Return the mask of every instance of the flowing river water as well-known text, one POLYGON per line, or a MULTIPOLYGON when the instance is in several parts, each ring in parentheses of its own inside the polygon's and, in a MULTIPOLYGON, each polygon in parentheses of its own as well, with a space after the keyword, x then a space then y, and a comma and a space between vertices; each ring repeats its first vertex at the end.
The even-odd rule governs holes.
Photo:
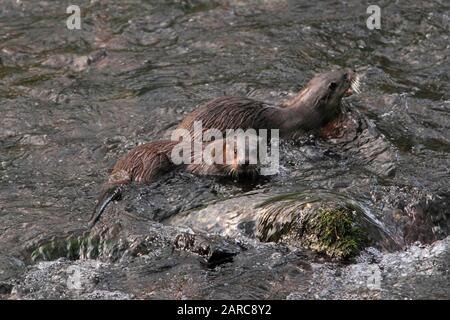
POLYGON ((274 298, 278 299, 331 298, 450 298, 450 259, 450 4, 446 1, 377 1, 381 9, 381 30, 370 30, 366 25, 368 2, 360 1, 223 0, 77 1, 81 9, 81 30, 69 30, 66 25, 68 1, 0 1, 0 299, 41 298, 125 299, 130 298, 274 298), (197 176, 175 171, 149 186, 129 188, 121 201, 112 204, 93 231, 85 229, 100 188, 115 160, 138 144, 166 137, 181 119, 199 104, 220 95, 240 95, 277 103, 295 94, 315 73, 343 67, 355 68, 361 77, 361 93, 345 99, 346 116, 341 133, 331 139, 308 137, 300 141, 283 143, 280 149, 280 172, 275 176, 248 182, 197 176), (333 259, 298 239, 277 236, 291 222, 322 204, 355 208, 372 242, 350 260, 333 259), (261 220, 270 225, 269 231, 260 229, 261 220))

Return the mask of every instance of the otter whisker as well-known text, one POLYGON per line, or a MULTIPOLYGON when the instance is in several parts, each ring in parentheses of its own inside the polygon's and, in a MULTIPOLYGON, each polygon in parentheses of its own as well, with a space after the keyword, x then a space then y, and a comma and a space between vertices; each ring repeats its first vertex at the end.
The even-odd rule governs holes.
POLYGON ((228 175, 232 177, 234 176, 234 168, 232 166, 228 166, 226 167, 227 169, 227 175, 228 175))
POLYGON ((352 90, 356 92, 357 94, 361 93, 360 86, 360 82, 358 77, 351 82, 351 86, 352 90))
POLYGON ((358 94, 361 93, 361 89, 360 88, 361 84, 359 75, 356 75, 355 80, 354 78, 351 82, 351 87, 354 92, 358 94))

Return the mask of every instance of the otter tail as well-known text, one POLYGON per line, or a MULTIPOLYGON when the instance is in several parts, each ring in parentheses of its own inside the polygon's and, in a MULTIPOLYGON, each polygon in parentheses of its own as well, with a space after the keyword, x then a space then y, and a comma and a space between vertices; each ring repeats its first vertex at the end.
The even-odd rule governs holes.
POLYGON ((99 219, 101 215, 106 208, 110 202, 121 198, 124 186, 123 184, 115 184, 104 189, 100 196, 99 195, 98 201, 91 218, 89 222, 89 228, 93 227, 99 219))

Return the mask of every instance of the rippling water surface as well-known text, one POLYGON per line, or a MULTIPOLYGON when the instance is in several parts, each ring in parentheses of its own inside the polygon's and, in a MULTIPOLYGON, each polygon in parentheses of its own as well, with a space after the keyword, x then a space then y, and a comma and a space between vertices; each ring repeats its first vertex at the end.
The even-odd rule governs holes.
MULTIPOLYGON (((28 284, 40 276, 29 271, 30 253, 39 243, 84 230, 100 186, 117 158, 138 144, 161 138, 198 104, 220 95, 244 95, 277 103, 295 93, 317 72, 344 67, 354 67, 362 77, 362 93, 346 99, 345 104, 354 119, 344 138, 330 141, 305 141, 299 144, 282 146, 280 175, 249 184, 172 173, 162 181, 130 193, 117 207, 137 221, 156 221, 224 235, 237 236, 236 225, 255 214, 254 208, 261 202, 287 198, 300 200, 311 197, 344 199, 357 205, 404 249, 413 244, 431 252, 448 251, 448 240, 434 251, 426 246, 449 236, 450 152, 450 4, 446 1, 380 1, 382 20, 381 30, 369 30, 366 25, 368 3, 359 1, 324 1, 318 2, 281 0, 171 1, 78 1, 82 14, 82 30, 67 30, 67 1, 16 1, 0 0, 0 287, 14 288, 15 277, 26 277, 19 281, 28 284)), ((60 268, 67 270, 95 270, 111 268, 110 289, 87 285, 88 298, 110 297, 211 298, 231 297, 256 298, 299 298, 338 297, 339 287, 351 284, 352 275, 337 281, 331 270, 343 266, 326 265, 307 254, 251 244, 258 248, 243 252, 240 259, 211 271, 202 269, 191 256, 171 256, 169 250, 153 260, 150 248, 139 263, 125 262, 121 268, 94 260, 72 262, 64 260, 43 263, 49 274, 60 268), (319 263, 323 279, 329 278, 327 294, 311 291, 319 275, 311 276, 303 263, 319 263), (169 269, 173 282, 165 283, 154 281, 169 269)), ((441 275, 433 275, 415 284, 424 290, 417 294, 403 282, 399 287, 385 274, 386 287, 380 297, 449 297, 448 282, 441 283, 441 276, 448 278, 448 261, 441 275)), ((395 253, 385 253, 380 263, 395 266, 395 253)), ((154 234, 170 234, 171 227, 157 225, 154 234)), ((60 290, 59 297, 74 298, 68 287, 60 290)), ((356 290, 344 297, 364 296, 379 297, 356 290)), ((8 288, 7 293, 26 296, 26 291, 8 288)), ((412 271, 416 262, 398 258, 412 271)), ((127 235, 148 232, 137 229, 127 235)), ((350 274, 358 264, 344 271, 350 274)))

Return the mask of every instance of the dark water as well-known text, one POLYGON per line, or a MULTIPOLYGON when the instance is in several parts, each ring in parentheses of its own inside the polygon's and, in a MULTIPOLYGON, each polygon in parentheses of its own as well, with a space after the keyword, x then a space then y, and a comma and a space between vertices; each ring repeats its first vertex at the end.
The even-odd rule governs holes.
POLYGON ((86 281, 81 295, 62 278, 55 297, 113 298, 213 298, 228 297, 271 298, 402 297, 448 298, 448 256, 450 173, 450 39, 450 4, 446 1, 380 1, 382 30, 369 30, 366 25, 368 3, 357 1, 328 1, 318 2, 278 0, 228 1, 100 1, 78 1, 82 12, 82 30, 67 30, 66 23, 68 1, 0 1, 0 277, 1 285, 17 297, 54 297, 44 287, 52 284, 38 271, 86 274, 89 280, 98 272, 101 282, 86 281), (198 104, 219 95, 245 95, 278 103, 295 93, 314 73, 341 67, 354 67, 362 77, 362 93, 345 100, 351 119, 343 138, 326 141, 312 140, 282 147, 280 175, 249 185, 173 173, 161 182, 133 191, 111 211, 124 212, 121 233, 127 239, 151 236, 163 239, 140 254, 140 261, 122 259, 121 266, 109 264, 108 259, 46 262, 28 268, 31 250, 52 238, 78 233, 85 228, 100 186, 116 158, 140 143, 161 138, 198 104), (259 214, 255 207, 262 202, 289 197, 301 201, 308 197, 343 199, 359 206, 398 245, 393 253, 379 252, 378 264, 385 266, 381 291, 357 288, 357 277, 370 271, 364 261, 348 266, 329 264, 310 253, 250 241, 234 262, 214 270, 204 269, 192 255, 171 252, 166 244, 173 240, 175 229, 150 222, 156 220, 170 224, 240 238, 236 225, 259 214), (400 264, 406 274, 417 274, 436 258, 441 266, 408 286, 395 267, 400 264), (26 296, 35 278, 43 293, 26 296), (328 291, 315 289, 322 278, 328 291))

